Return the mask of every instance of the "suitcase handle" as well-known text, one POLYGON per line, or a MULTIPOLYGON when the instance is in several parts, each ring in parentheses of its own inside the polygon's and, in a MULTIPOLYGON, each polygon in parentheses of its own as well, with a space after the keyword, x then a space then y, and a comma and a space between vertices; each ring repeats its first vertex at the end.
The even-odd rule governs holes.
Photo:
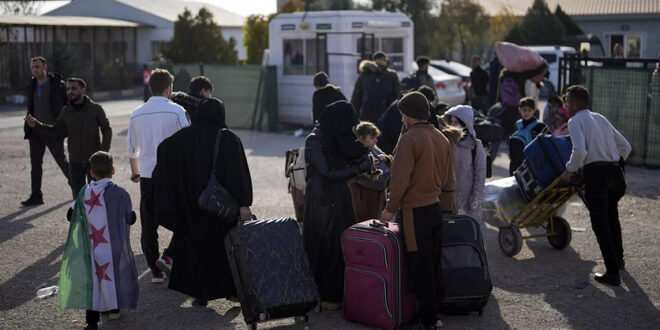
POLYGON ((370 227, 378 228, 379 227, 389 227, 389 222, 386 224, 381 223, 380 221, 375 220, 374 219, 370 225, 370 227))

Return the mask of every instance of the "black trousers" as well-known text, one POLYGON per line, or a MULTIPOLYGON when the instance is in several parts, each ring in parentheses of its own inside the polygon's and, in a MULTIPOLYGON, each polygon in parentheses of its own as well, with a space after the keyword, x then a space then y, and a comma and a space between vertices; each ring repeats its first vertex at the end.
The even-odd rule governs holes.
MULTIPOLYGON (((140 177, 140 184, 141 197, 140 204, 140 220, 142 228, 141 237, 141 246, 148 265, 154 275, 160 274, 160 270, 156 267, 155 263, 160 257, 159 252, 158 235, 157 231, 158 225, 154 215, 154 204, 153 183, 151 178, 140 177)), ((168 247, 162 254, 174 259, 173 250, 174 252, 174 236, 170 242, 168 247)))
POLYGON ((623 251, 621 229, 618 212, 618 201, 624 196, 627 186, 622 168, 617 165, 592 163, 584 166, 585 192, 585 197, 588 205, 592 227, 598 242, 606 267, 608 273, 615 274, 619 274, 618 262, 623 259, 623 251))
MULTIPOLYGON (((100 320, 100 312, 98 311, 90 310, 86 310, 86 323, 90 325, 97 325, 100 320)), ((121 311, 119 309, 115 309, 108 312, 117 313, 121 311)))
POLYGON ((406 261, 408 268, 408 282, 416 295, 419 303, 418 312, 424 326, 433 326, 437 320, 438 303, 442 301, 443 293, 437 277, 441 263, 441 244, 442 214, 439 202, 430 205, 413 209, 413 228, 409 228, 404 219, 402 227, 403 237, 408 237, 405 231, 414 230, 417 247, 417 251, 406 253, 406 261))
POLYGON ((43 172, 42 164, 46 148, 48 148, 51 154, 60 168, 65 177, 70 181, 69 172, 69 166, 64 151, 64 144, 63 146, 64 137, 57 137, 44 134, 34 129, 29 139, 29 146, 31 165, 31 184, 32 194, 37 195, 41 195, 42 180, 43 172))
POLYGON ((71 188, 72 190, 74 200, 75 199, 80 190, 84 187, 86 183, 90 183, 93 179, 90 173, 90 167, 88 162, 69 162, 70 172, 70 176, 69 174, 71 188))

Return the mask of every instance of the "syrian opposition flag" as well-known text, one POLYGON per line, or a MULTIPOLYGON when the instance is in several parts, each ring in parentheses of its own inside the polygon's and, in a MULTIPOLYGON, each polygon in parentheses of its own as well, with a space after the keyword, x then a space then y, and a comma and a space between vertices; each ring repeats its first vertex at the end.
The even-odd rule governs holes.
POLYGON ((115 285, 111 243, 108 228, 107 210, 104 199, 104 190, 110 179, 106 179, 93 182, 81 190, 73 206, 73 210, 61 268, 58 296, 60 309, 80 309, 102 311, 117 309, 117 293, 115 285))

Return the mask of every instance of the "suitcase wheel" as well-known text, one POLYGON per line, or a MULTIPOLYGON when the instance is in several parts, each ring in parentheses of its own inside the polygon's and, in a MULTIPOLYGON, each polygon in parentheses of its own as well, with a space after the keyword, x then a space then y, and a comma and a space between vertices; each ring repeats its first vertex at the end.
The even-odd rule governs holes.
POLYGON ((265 321, 269 319, 269 315, 266 313, 263 312, 259 314, 259 320, 261 321, 265 321))
POLYGON ((501 227, 499 230, 498 241, 499 239, 499 245, 503 253, 508 256, 512 257, 519 253, 522 247, 522 236, 520 230, 514 225, 506 227, 501 227))
POLYGON ((309 317, 306 315, 302 315, 300 316, 296 316, 294 319, 295 323, 307 323, 309 321, 309 317))

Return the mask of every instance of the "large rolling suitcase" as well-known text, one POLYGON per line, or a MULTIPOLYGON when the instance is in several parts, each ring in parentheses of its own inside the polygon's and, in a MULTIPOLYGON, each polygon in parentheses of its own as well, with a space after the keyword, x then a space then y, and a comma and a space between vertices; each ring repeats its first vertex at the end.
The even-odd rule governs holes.
POLYGON ((306 314, 320 304, 320 298, 317 286, 312 275, 307 257, 304 251, 298 224, 295 219, 287 219, 259 220, 240 222, 228 232, 225 243, 233 278, 237 291, 245 321, 251 329, 256 329, 256 322, 295 316, 297 321, 307 321, 306 314))
POLYGON ((414 313, 416 305, 416 296, 407 289, 406 270, 403 254, 405 248, 398 223, 390 223, 386 226, 375 220, 368 220, 354 225, 343 232, 341 240, 345 260, 344 315, 347 320, 383 329, 396 329, 411 319, 414 313))
POLYGON ((475 311, 481 314, 490 296, 492 289, 482 235, 479 224, 476 220, 468 216, 458 215, 444 216, 444 221, 441 236, 442 251, 439 281, 444 291, 444 298, 440 306, 442 312, 450 314, 465 314, 475 311))

